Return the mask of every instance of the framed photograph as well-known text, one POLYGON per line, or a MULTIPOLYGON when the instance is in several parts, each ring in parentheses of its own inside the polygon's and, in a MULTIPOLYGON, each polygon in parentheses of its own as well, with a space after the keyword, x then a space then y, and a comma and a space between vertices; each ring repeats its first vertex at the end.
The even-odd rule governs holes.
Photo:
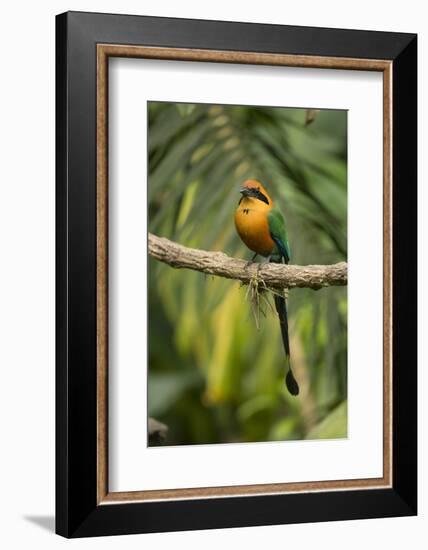
POLYGON ((56 531, 64 537, 74 537, 415 515, 417 510, 416 264, 417 36, 410 34, 70 12, 56 16, 56 150, 57 210, 56 531))

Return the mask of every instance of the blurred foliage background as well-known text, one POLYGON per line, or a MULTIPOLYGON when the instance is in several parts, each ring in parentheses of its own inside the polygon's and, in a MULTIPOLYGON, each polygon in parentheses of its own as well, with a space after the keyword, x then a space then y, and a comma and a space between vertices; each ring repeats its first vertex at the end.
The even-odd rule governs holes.
MULTIPOLYGON (((186 270, 177 270, 149 257, 149 361, 148 400, 149 414, 169 426, 166 445, 347 437, 347 288, 335 287, 320 290, 294 289, 289 294, 290 338, 293 369, 302 391, 297 398, 289 395, 284 384, 284 355, 276 313, 268 308, 258 330, 244 288, 239 283, 186 270)), ((285 215, 292 253, 292 264, 330 264, 347 259, 347 113, 343 111, 310 111, 299 109, 149 102, 149 124, 149 231, 191 247, 223 251, 232 256, 250 260, 252 253, 241 243, 234 226, 234 212, 240 197, 239 188, 246 179, 260 179, 285 215)))

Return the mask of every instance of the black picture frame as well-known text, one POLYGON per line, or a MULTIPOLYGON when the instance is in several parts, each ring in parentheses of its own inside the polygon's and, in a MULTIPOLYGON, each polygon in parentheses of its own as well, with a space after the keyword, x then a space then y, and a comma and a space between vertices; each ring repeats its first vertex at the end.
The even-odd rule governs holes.
POLYGON ((417 511, 417 289, 417 35, 411 34, 148 17, 69 12, 56 17, 56 435, 56 533, 66 537, 76 537, 325 521, 415 515, 417 511), (392 61, 392 119, 392 262, 393 267, 392 326, 393 480, 390 488, 329 491, 183 500, 97 504, 97 353, 96 276, 97 268, 96 181, 97 163, 96 46, 100 43, 159 47, 288 54, 392 61))

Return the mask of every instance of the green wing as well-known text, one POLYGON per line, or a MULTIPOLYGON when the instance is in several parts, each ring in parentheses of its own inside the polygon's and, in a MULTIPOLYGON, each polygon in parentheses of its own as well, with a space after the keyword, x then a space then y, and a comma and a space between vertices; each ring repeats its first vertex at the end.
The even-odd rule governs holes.
POLYGON ((278 254, 283 257, 286 263, 290 262, 291 256, 291 251, 288 239, 285 222, 284 216, 278 208, 274 207, 270 211, 268 215, 268 219, 270 234, 276 245, 278 250, 278 254))

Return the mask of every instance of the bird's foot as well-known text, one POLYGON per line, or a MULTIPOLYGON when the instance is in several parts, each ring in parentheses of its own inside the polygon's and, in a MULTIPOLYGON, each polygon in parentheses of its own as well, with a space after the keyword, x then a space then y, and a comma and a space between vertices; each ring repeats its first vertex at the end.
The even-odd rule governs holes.
POLYGON ((254 263, 254 262, 258 255, 256 252, 253 257, 252 256, 251 260, 247 261, 245 267, 245 269, 248 269, 251 264, 254 263))

